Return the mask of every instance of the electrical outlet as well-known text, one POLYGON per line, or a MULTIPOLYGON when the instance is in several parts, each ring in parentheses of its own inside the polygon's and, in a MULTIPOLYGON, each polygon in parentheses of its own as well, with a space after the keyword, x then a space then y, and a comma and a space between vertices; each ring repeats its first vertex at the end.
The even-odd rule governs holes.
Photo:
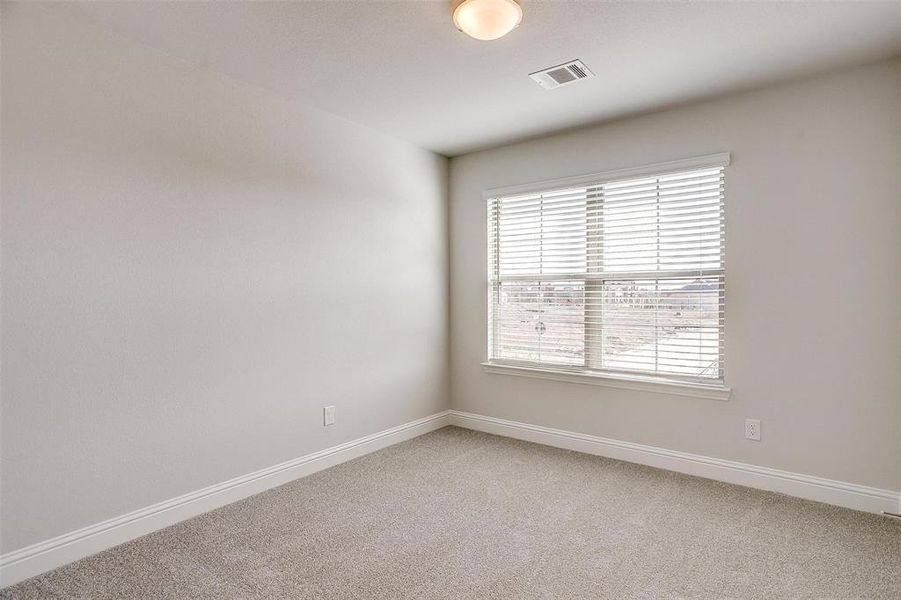
POLYGON ((323 412, 324 426, 334 425, 335 421, 335 406, 323 406, 323 412))
POLYGON ((745 435, 746 439, 757 441, 761 441, 761 428, 760 421, 756 419, 746 419, 745 424, 745 435))

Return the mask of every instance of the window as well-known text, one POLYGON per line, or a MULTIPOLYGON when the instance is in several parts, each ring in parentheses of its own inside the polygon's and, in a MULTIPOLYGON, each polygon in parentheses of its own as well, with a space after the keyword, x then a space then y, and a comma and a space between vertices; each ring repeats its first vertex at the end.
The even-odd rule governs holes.
POLYGON ((591 177, 488 194, 489 362, 493 365, 509 365, 601 375, 639 376, 720 385, 724 374, 723 345, 724 313, 724 171, 728 154, 591 177))

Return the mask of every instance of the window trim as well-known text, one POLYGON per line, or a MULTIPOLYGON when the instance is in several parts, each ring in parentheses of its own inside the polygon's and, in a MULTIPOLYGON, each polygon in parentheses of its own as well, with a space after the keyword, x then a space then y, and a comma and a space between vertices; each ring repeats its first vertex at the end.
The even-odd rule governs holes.
POLYGON ((481 365, 485 373, 520 376, 547 380, 594 385, 623 389, 725 401, 730 399, 732 391, 730 387, 724 385, 699 383, 682 380, 674 380, 656 376, 631 375, 608 372, 561 368, 518 365, 486 360, 481 365))
POLYGON ((492 188, 484 190, 482 194, 483 202, 498 196, 535 193, 558 187, 577 187, 581 185, 597 184, 599 179, 615 179, 655 175, 667 171, 689 170, 694 168, 717 167, 724 167, 729 166, 731 159, 731 153, 727 152, 713 154, 634 167, 540 181, 523 184, 492 188))
MULTIPOLYGON (((617 388, 711 399, 724 401, 730 399, 732 390, 725 381, 712 383, 696 382, 690 380, 670 379, 664 376, 637 375, 562 367, 546 366, 532 364, 524 365, 490 360, 487 355, 489 343, 485 343, 486 358, 481 364, 485 373, 522 376, 549 380, 588 384, 617 388)), ((728 151, 702 156, 587 174, 486 189, 482 194, 483 205, 487 206, 487 200, 502 196, 535 193, 554 188, 595 184, 599 181, 659 174, 658 173, 709 167, 728 167, 731 161, 731 155, 728 151)), ((489 334, 487 324, 482 328, 487 340, 489 334)), ((483 305, 487 307, 487 297, 483 305)))

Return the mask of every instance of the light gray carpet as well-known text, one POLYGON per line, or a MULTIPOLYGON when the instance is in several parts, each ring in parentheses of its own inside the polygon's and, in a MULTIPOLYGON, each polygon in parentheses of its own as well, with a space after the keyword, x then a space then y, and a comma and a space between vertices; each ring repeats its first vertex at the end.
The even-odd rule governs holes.
POLYGON ((0 592, 0 598, 214 598, 218 599, 391 598, 901 598, 901 522, 774 494, 454 428, 446 428, 291 483, 59 569, 0 592))

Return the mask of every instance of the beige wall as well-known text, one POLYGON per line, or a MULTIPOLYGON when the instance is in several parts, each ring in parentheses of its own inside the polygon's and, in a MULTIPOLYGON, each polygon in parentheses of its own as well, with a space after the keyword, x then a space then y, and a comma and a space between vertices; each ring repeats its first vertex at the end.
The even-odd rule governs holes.
POLYGON ((108 34, 56 7, 4 3, 2 18, 2 549, 6 552, 200 488, 446 409, 447 318, 446 160, 408 144, 229 79, 108 34), (321 407, 336 404, 338 424, 323 429, 321 407))
POLYGON ((901 61, 897 60, 454 158, 451 162, 451 403, 455 409, 890 489, 901 489, 899 359, 901 355, 899 243, 899 144, 901 140, 901 61), (486 356, 486 239, 484 189, 697 156, 722 151, 732 152, 732 165, 726 169, 727 273, 726 377, 735 394, 729 402, 681 397, 483 373, 479 364, 486 356), (762 420, 762 442, 744 440, 744 418, 762 420))

